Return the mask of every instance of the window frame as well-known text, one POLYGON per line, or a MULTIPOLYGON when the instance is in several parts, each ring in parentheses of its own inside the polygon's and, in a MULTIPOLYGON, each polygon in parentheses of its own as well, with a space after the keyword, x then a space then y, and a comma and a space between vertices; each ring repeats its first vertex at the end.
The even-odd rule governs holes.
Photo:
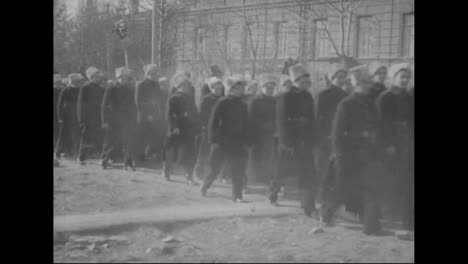
POLYGON ((373 33, 372 27, 367 27, 367 29, 371 29, 371 33, 367 32, 367 47, 368 45, 367 55, 365 55, 361 54, 361 38, 362 34, 361 21, 365 21, 365 19, 369 19, 373 17, 373 15, 360 15, 356 16, 356 39, 355 52, 357 58, 361 58, 365 59, 372 58, 378 57, 377 56, 379 52, 378 48, 378 41, 379 41, 377 36, 373 36, 376 38, 377 43, 375 43, 377 46, 375 47, 372 47, 371 41, 370 39, 372 38, 374 31, 373 33), (373 54, 370 49, 371 47, 373 50, 373 54))
POLYGON ((195 55, 194 53, 195 60, 200 60, 202 59, 205 47, 205 43, 204 28, 200 26, 196 28, 195 33, 195 50, 194 48, 195 55))
POLYGON ((313 41, 313 56, 315 59, 320 58, 326 58, 331 57, 330 52, 330 45, 332 45, 328 36, 326 33, 325 28, 320 21, 322 21, 326 22, 328 28, 328 23, 329 23, 328 19, 324 18, 319 18, 317 19, 313 19, 314 38, 313 41), (325 40, 325 52, 322 51, 323 55, 318 53, 320 44, 322 44, 321 40, 325 40))
POLYGON ((401 57, 414 58, 414 16, 414 12, 410 12, 406 13, 402 13, 402 21, 401 38, 400 55, 401 57), (409 31, 408 33, 409 27, 412 27, 413 35, 412 33, 413 44, 412 42, 413 48, 412 50, 413 54, 411 55, 410 43, 411 45, 410 38, 411 35, 409 31), (407 26, 408 17, 412 15, 413 23, 411 26, 407 26))

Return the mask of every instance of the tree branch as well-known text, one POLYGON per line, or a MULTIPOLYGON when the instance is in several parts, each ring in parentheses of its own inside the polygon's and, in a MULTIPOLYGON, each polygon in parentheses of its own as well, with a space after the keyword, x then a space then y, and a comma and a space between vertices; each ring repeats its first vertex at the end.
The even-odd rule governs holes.
MULTIPOLYGON (((340 14, 341 14, 345 11, 342 10, 344 9, 343 6, 341 10, 337 7, 331 2, 327 0, 323 0, 326 4, 330 6, 336 11, 340 14)), ((343 3, 342 0, 340 0, 341 4, 343 3)))
POLYGON ((361 0, 355 7, 351 8, 350 12, 352 13, 363 4, 366 0, 361 0))

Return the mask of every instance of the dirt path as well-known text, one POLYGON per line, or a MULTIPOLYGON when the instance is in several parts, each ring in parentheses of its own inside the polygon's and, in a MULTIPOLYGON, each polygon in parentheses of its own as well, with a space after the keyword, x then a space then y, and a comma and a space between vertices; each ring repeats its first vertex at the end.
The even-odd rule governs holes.
POLYGON ((201 205, 181 206, 166 208, 157 208, 119 211, 108 213, 101 213, 74 215, 58 216, 54 218, 54 230, 57 232, 72 232, 112 228, 124 225, 155 224, 174 223, 188 221, 195 221, 227 217, 260 217, 271 216, 296 215, 301 212, 297 202, 288 201, 282 203, 280 207, 274 207, 265 202, 261 203, 248 203, 242 204, 224 203, 201 205))
POLYGON ((305 217, 298 207, 299 203, 294 188, 286 189, 286 197, 280 198, 280 203, 291 207, 271 207, 266 200, 267 186, 251 186, 251 192, 243 197, 251 202, 246 204, 232 204, 230 185, 217 183, 208 191, 208 197, 201 197, 198 187, 185 184, 181 175, 175 176, 173 182, 166 182, 156 168, 142 169, 136 172, 126 172, 120 169, 101 170, 96 160, 83 167, 70 160, 61 160, 61 167, 54 168, 54 229, 65 232, 63 236, 58 236, 60 243, 54 243, 54 262, 206 262, 339 262, 414 262, 414 241, 401 240, 391 233, 375 236, 364 235, 360 226, 339 220, 336 226, 326 228, 320 233, 311 232, 319 225, 317 219, 305 217), (162 240, 170 235, 177 241, 167 243, 162 240))

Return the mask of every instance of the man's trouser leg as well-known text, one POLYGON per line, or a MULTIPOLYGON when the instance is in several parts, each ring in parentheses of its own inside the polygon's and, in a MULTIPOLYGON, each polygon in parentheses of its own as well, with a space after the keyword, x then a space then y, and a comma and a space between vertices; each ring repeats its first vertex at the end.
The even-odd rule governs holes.
POLYGON ((71 138, 71 150, 74 155, 77 155, 79 151, 80 139, 80 131, 79 124, 77 123, 73 123, 71 126, 71 132, 70 130, 71 138))
POLYGON ((201 179, 205 175, 205 171, 207 164, 207 157, 209 154, 209 145, 208 145, 206 132, 205 131, 201 133, 201 138, 198 150, 197 161, 195 167, 195 172, 197 176, 201 179))
POLYGON ((247 151, 241 146, 230 146, 226 148, 226 156, 232 177, 232 199, 234 200, 238 199, 242 199, 242 189, 244 182, 245 173, 247 157, 247 151))
POLYGON ((320 179, 320 181, 323 181, 326 175, 329 162, 330 158, 330 149, 328 145, 327 147, 328 142, 322 142, 320 145, 315 148, 314 159, 315 163, 316 175, 317 179, 320 179))
POLYGON ((79 150, 78 158, 81 162, 87 159, 93 149, 99 151, 102 146, 98 146, 102 140, 102 136, 100 128, 97 123, 92 123, 90 124, 88 123, 81 126, 80 131, 81 129, 81 134, 79 150))
POLYGON ((301 203, 305 213, 308 215, 315 210, 315 198, 317 186, 317 182, 314 167, 314 163, 310 161, 313 160, 313 149, 308 146, 302 146, 297 149, 297 153, 296 157, 298 166, 298 171, 299 175, 298 180, 299 190, 301 194, 301 203))
POLYGON ((67 150, 68 150, 70 143, 70 135, 69 130, 70 132, 70 127, 67 122, 66 124, 65 122, 60 124, 58 136, 57 141, 55 147, 55 151, 57 158, 62 153, 67 150))
POLYGON ((164 142, 163 163, 163 174, 168 180, 170 176, 172 172, 173 165, 176 161, 178 156, 178 144, 180 144, 180 141, 176 137, 169 135, 166 139, 165 144, 164 142))
POLYGON ((180 148, 181 158, 181 164, 184 168, 187 174, 187 179, 192 180, 193 176, 193 174, 196 158, 195 137, 193 136, 191 137, 187 137, 179 148, 180 148))
POLYGON ((296 171, 291 171, 291 169, 295 169, 295 164, 296 164, 295 160, 296 158, 294 153, 292 154, 286 153, 280 150, 279 149, 278 155, 278 159, 276 168, 277 168, 273 175, 270 185, 270 189, 269 198, 270 202, 276 202, 278 199, 278 194, 280 190, 284 183, 285 178, 292 173, 293 175, 296 171))
POLYGON ((135 161, 136 151, 137 147, 136 146, 137 135, 134 122, 128 121, 123 124, 122 129, 122 136, 124 147, 124 165, 127 166, 133 167, 134 161, 135 161))
POLYGON ((147 151, 151 138, 150 137, 150 131, 149 125, 147 120, 142 120, 138 126, 138 139, 136 140, 137 148, 138 149, 137 154, 140 159, 143 159, 148 154, 147 151))
POLYGON ((345 201, 345 183, 340 179, 343 179, 343 174, 348 170, 344 167, 345 163, 341 157, 337 157, 334 161, 333 168, 335 173, 332 175, 327 173, 328 176, 332 177, 332 179, 324 179, 323 193, 322 194, 323 203, 320 210, 320 215, 323 222, 327 223, 331 223, 333 217, 336 212, 345 201))
POLYGON ((108 163, 109 159, 113 157, 118 148, 119 143, 120 135, 119 129, 116 127, 109 127, 104 130, 104 142, 103 144, 101 158, 104 163, 108 163))
POLYGON ((248 151, 248 155, 247 170, 246 172, 248 181, 255 183, 261 178, 261 173, 263 173, 262 168, 263 167, 262 160, 263 142, 258 142, 258 144, 256 144, 248 151))
POLYGON ((80 128, 80 143, 78 157, 79 161, 85 161, 87 157, 90 147, 91 147, 89 141, 89 135, 90 131, 89 124, 82 124, 80 128))
POLYGON ((219 146, 215 147, 211 146, 209 159, 210 171, 209 173, 205 178, 203 182, 203 187, 204 189, 208 189, 212 184, 216 178, 216 177, 220 172, 225 160, 225 151, 223 147, 219 146))
POLYGON ((371 190, 366 190, 364 194, 363 200, 364 206, 363 219, 364 233, 369 234, 375 234, 381 230, 380 219, 380 207, 378 198, 375 194, 375 191, 371 190))

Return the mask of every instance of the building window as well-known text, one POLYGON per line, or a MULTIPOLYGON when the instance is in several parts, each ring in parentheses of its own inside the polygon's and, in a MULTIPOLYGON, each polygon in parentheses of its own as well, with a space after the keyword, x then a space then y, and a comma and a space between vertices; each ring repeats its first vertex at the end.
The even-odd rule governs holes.
MULTIPOLYGON (((245 27, 244 26, 243 33, 243 47, 242 58, 252 58, 251 40, 250 38, 248 29, 245 27)), ((254 34, 253 31, 252 34, 254 34)))
POLYGON ((278 58, 284 58, 288 57, 288 33, 284 25, 285 24, 279 24, 278 33, 278 39, 279 37, 278 46, 278 58))
POLYGON ((314 29, 315 34, 314 41, 314 51, 315 57, 319 58, 322 57, 328 57, 330 54, 330 45, 331 47, 330 41, 328 35, 326 31, 326 28, 329 22, 323 19, 317 19, 315 20, 314 21, 314 29))
POLYGON ((226 57, 230 57, 232 43, 230 38, 229 37, 229 33, 230 25, 224 25, 223 28, 223 43, 222 48, 223 46, 223 51, 226 57))
POLYGON ((357 47, 357 53, 358 57, 364 58, 369 57, 376 57, 377 45, 377 31, 375 25, 371 20, 371 16, 364 16, 358 17, 357 24, 358 22, 357 47))
POLYGON ((204 46, 205 43, 204 34, 203 28, 198 28, 196 29, 195 44, 195 59, 197 59, 198 60, 203 58, 204 46))
POLYGON ((286 58, 288 54, 288 33, 284 26, 284 22, 275 22, 274 27, 274 58, 286 58))
POLYGON ((402 56, 407 57, 414 57, 414 13, 410 13, 412 14, 404 14, 403 17, 403 24, 402 49, 402 56))

